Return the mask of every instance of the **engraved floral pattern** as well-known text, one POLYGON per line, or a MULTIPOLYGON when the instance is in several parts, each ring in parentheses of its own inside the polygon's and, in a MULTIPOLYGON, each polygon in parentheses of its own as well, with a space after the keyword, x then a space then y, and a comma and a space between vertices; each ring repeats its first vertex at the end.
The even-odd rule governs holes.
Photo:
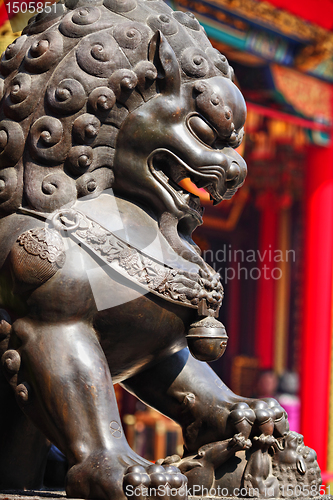
POLYGON ((45 228, 35 228, 25 232, 18 237, 18 242, 29 254, 37 256, 44 260, 48 260, 51 264, 55 263, 59 268, 63 267, 65 260, 65 253, 63 250, 63 244, 61 238, 56 231, 51 231, 45 228))

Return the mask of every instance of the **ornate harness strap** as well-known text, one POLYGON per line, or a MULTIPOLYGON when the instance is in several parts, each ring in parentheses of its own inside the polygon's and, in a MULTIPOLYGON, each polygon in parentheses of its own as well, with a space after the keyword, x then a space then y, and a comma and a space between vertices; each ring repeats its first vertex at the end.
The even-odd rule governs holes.
POLYGON ((75 241, 87 249, 106 265, 147 291, 159 296, 164 299, 187 307, 201 309, 200 303, 205 302, 205 309, 209 309, 211 317, 217 315, 223 298, 223 289, 217 273, 209 274, 200 269, 198 273, 193 273, 175 269, 152 258, 135 248, 89 217, 78 210, 70 209, 59 210, 50 215, 34 212, 21 207, 20 212, 44 220, 49 220, 54 229, 61 233, 66 233, 75 241))

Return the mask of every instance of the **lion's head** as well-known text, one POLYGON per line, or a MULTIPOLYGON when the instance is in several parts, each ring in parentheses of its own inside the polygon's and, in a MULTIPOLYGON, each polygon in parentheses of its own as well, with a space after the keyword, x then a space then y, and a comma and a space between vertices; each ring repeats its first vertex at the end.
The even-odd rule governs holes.
POLYGON ((191 219, 192 227, 200 222, 201 212, 197 197, 180 189, 178 182, 188 176, 199 187, 205 187, 215 203, 230 197, 243 182, 246 174, 246 165, 234 149, 241 143, 246 110, 242 95, 232 81, 232 71, 225 57, 213 48, 200 25, 191 13, 174 12, 160 0, 68 0, 54 6, 49 14, 44 12, 33 18, 23 33, 3 54, 0 66, 2 77, 2 98, 0 130, 0 197, 2 214, 12 213, 22 205, 38 212, 51 212, 86 195, 97 195, 111 186, 116 192, 150 205, 159 217, 166 212, 176 219, 191 219))

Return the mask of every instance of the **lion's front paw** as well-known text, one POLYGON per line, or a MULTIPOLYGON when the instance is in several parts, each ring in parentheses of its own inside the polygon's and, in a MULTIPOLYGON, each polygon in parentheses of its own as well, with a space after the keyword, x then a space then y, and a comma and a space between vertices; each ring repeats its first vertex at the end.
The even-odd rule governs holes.
POLYGON ((97 498, 101 500, 124 500, 133 498, 141 500, 159 498, 181 500, 186 500, 187 494, 187 479, 176 466, 168 465, 164 467, 147 461, 138 456, 131 449, 122 451, 112 452, 103 450, 92 453, 83 461, 75 465, 68 471, 66 489, 67 496, 74 498, 97 498), (129 467, 124 464, 133 463, 129 467))
POLYGON ((229 417, 229 421, 232 425, 232 429, 237 431, 237 433, 242 435, 247 438, 248 438, 252 430, 252 428, 256 419, 256 415, 254 411, 249 406, 246 402, 238 402, 231 407, 229 417))
POLYGON ((262 432, 268 433, 265 428, 271 426, 272 430, 271 432, 277 437, 285 436, 289 431, 289 425, 287 415, 285 411, 275 399, 271 398, 268 398, 264 400, 254 400, 250 405, 256 415, 256 422, 262 432))
POLYGON ((172 465, 164 465, 153 464, 147 467, 139 465, 135 465, 128 468, 124 477, 124 491, 127 498, 135 497, 140 499, 145 498, 163 497, 163 499, 171 498, 184 499, 187 497, 187 480, 186 476, 182 474, 178 468, 172 465))
POLYGON ((264 400, 255 400, 240 401, 236 403, 230 408, 229 421, 233 429, 242 434, 248 438, 254 429, 255 434, 270 434, 279 437, 285 436, 289 430, 289 426, 286 412, 275 399, 271 398, 264 400))

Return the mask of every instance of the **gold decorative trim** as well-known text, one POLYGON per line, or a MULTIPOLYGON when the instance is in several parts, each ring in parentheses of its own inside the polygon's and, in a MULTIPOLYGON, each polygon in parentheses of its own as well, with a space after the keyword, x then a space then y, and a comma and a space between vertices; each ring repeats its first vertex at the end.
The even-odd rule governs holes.
POLYGON ((255 20, 262 24, 263 23, 267 24, 285 34, 294 37, 297 33, 297 38, 312 41, 319 40, 326 36, 333 38, 333 34, 327 30, 319 26, 301 19, 295 15, 273 6, 267 2, 254 0, 211 0, 211 4, 223 7, 239 15, 248 19, 255 20))
MULTIPOLYGON (((325 123, 330 123, 332 120, 331 102, 332 98, 332 86, 330 83, 321 81, 312 76, 307 75, 295 70, 275 64, 270 65, 271 72, 276 89, 283 95, 285 100, 292 105, 295 110, 299 112, 304 116, 310 119, 314 118, 319 119, 325 123)), ((332 55, 333 53, 333 45, 332 47, 332 55)))
MULTIPOLYGON (((207 11, 208 4, 217 9, 225 9, 228 14, 224 14, 216 15, 216 19, 241 31, 246 31, 246 20, 254 21, 265 28, 265 26, 278 31, 294 39, 302 40, 306 45, 297 56, 295 60, 295 66, 304 71, 308 71, 318 66, 321 62, 331 59, 333 52, 333 33, 313 23, 308 22, 284 10, 275 7, 265 1, 249 0, 210 0, 207 4, 203 5, 197 10, 194 3, 193 5, 195 12, 201 13, 207 11), (231 15, 236 15, 244 18, 243 21, 237 19, 237 27, 235 24, 236 20, 231 15)), ((180 6, 189 2, 189 0, 175 0, 180 6)))

